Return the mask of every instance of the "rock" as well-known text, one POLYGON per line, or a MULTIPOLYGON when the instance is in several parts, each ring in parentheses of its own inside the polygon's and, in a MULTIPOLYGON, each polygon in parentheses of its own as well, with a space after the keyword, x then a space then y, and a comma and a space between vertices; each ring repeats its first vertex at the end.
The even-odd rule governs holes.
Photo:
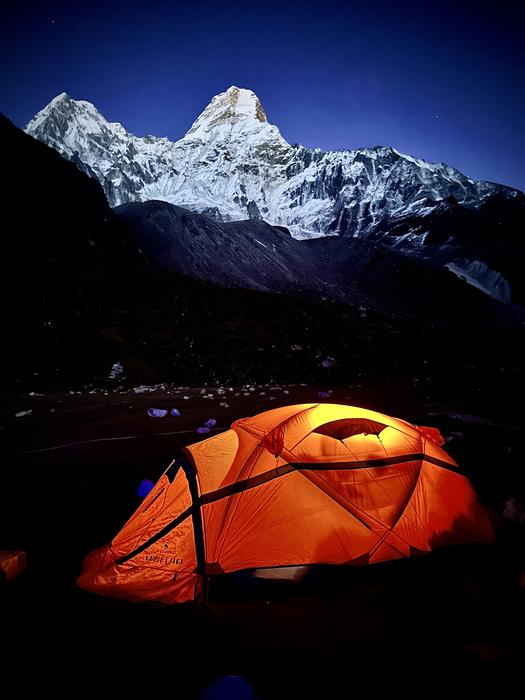
POLYGON ((520 499, 516 498, 509 498, 506 503, 505 508, 502 514, 504 518, 517 522, 521 524, 525 524, 525 510, 524 503, 520 499))
POLYGON ((164 417, 168 415, 168 411, 165 409, 152 408, 148 408, 147 410, 147 414, 151 417, 157 418, 158 417, 164 417))
POLYGON ((332 367, 335 363, 335 358, 331 356, 330 356, 323 358, 320 363, 320 366, 324 368, 328 368, 332 367))
POLYGON ((115 362, 112 367, 109 375, 109 379, 117 379, 121 377, 123 373, 123 366, 121 362, 115 362))

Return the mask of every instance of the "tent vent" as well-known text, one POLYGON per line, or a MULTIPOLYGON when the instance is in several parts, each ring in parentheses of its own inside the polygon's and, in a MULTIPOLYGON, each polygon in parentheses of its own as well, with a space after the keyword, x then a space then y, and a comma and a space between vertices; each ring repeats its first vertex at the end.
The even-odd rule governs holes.
POLYGON ((359 434, 369 434, 378 435, 387 425, 370 419, 362 418, 357 418, 353 419, 344 419, 328 422, 316 428, 312 432, 327 436, 339 440, 343 440, 359 434))

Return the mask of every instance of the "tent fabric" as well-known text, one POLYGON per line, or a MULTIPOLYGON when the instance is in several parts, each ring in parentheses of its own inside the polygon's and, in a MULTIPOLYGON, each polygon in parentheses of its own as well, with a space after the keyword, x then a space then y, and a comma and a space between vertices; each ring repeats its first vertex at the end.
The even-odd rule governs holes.
POLYGON ((0 582, 3 578, 6 581, 13 579, 22 573, 27 568, 27 555, 25 551, 19 550, 0 550, 0 582))
POLYGON ((490 520, 461 469, 439 445, 439 431, 357 407, 324 403, 286 406, 234 422, 229 430, 185 448, 185 459, 172 462, 143 502, 111 543, 87 556, 78 584, 89 591, 140 601, 182 602, 196 598, 207 576, 246 569, 323 564, 362 565, 421 554, 438 546, 494 540, 490 520))

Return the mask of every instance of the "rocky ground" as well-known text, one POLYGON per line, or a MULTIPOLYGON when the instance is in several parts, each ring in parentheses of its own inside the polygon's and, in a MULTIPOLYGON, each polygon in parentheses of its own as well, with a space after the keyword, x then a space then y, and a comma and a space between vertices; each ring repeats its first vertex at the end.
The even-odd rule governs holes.
POLYGON ((103 675, 106 690, 122 693, 143 687, 191 699, 214 678, 227 674, 241 674, 253 684, 261 698, 346 697, 358 683, 373 683, 374 690, 399 688, 431 676, 433 688, 460 680, 472 687, 495 680, 501 690, 525 660, 522 630, 525 596, 518 583, 525 569, 524 528, 501 517, 507 498, 523 496, 522 443, 525 431, 513 411, 492 404, 490 391, 458 395, 448 388, 398 380, 387 383, 366 379, 361 385, 256 385, 188 388, 169 385, 125 390, 109 389, 41 396, 18 393, 3 398, 1 412, 3 455, 0 548, 23 549, 28 553, 28 571, 1 589, 3 627, 10 667, 26 669, 46 660, 41 687, 70 688, 60 670, 66 668, 83 690, 99 693, 103 675), (316 401, 357 404, 440 428, 449 439, 445 447, 464 466, 493 517, 498 532, 496 545, 442 550, 422 559, 387 563, 348 572, 339 569, 294 586, 228 577, 212 581, 208 607, 140 605, 89 595, 74 586, 84 554, 112 537, 138 504, 137 487, 142 478, 156 480, 174 453, 184 445, 205 438, 194 431, 208 418, 217 419, 216 431, 227 429, 233 420, 281 405, 316 401), (177 408, 182 415, 151 418, 147 408, 177 408), (332 393, 319 399, 319 391, 332 393))

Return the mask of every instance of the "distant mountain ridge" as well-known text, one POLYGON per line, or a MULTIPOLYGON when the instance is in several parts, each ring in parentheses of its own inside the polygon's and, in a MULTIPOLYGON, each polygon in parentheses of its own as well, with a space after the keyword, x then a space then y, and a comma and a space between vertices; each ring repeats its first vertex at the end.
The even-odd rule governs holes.
MULTIPOLYGON (((287 143, 276 126, 269 123, 260 100, 252 91, 234 86, 214 97, 186 134, 176 142, 154 136, 136 137, 118 123, 108 123, 91 102, 72 100, 65 92, 57 96, 28 123, 26 131, 81 164, 100 181, 112 206, 134 201, 162 200, 202 213, 212 214, 225 221, 262 218, 270 224, 287 226, 295 237, 308 238, 323 235, 337 235, 381 238, 392 221, 409 216, 425 216, 451 196, 464 207, 477 208, 493 194, 514 199, 520 192, 509 187, 471 179, 444 163, 434 164, 402 154, 392 148, 382 147, 325 152, 287 143)), ((403 239, 419 244, 425 235, 406 232, 403 239)))
MULTIPOLYGON (((443 163, 433 164, 400 153, 387 147, 328 152, 288 144, 275 126, 270 124, 259 98, 250 90, 233 87, 214 97, 183 138, 174 143, 165 138, 132 136, 120 123, 108 123, 91 103, 72 99, 62 92, 31 120, 25 131, 51 146, 101 184, 111 206, 154 200, 167 202, 216 219, 218 224, 245 220, 266 222, 273 226, 285 226, 295 238, 303 240, 329 236, 379 243, 425 259, 500 301, 525 305, 525 289, 521 272, 524 263, 523 226, 525 219, 525 194, 502 185, 471 179, 443 163)), ((248 286, 259 288, 257 279, 272 280, 281 289, 276 270, 257 270, 251 264, 252 278, 248 286)), ((223 258, 233 252, 226 244, 218 270, 208 265, 209 279, 216 281, 234 261, 223 258)), ((312 261, 295 261, 285 252, 290 243, 281 236, 283 259, 296 272, 301 266, 305 275, 312 261)), ((253 263, 255 258, 244 250, 253 263)), ((297 279, 293 271, 288 276, 297 279)))

